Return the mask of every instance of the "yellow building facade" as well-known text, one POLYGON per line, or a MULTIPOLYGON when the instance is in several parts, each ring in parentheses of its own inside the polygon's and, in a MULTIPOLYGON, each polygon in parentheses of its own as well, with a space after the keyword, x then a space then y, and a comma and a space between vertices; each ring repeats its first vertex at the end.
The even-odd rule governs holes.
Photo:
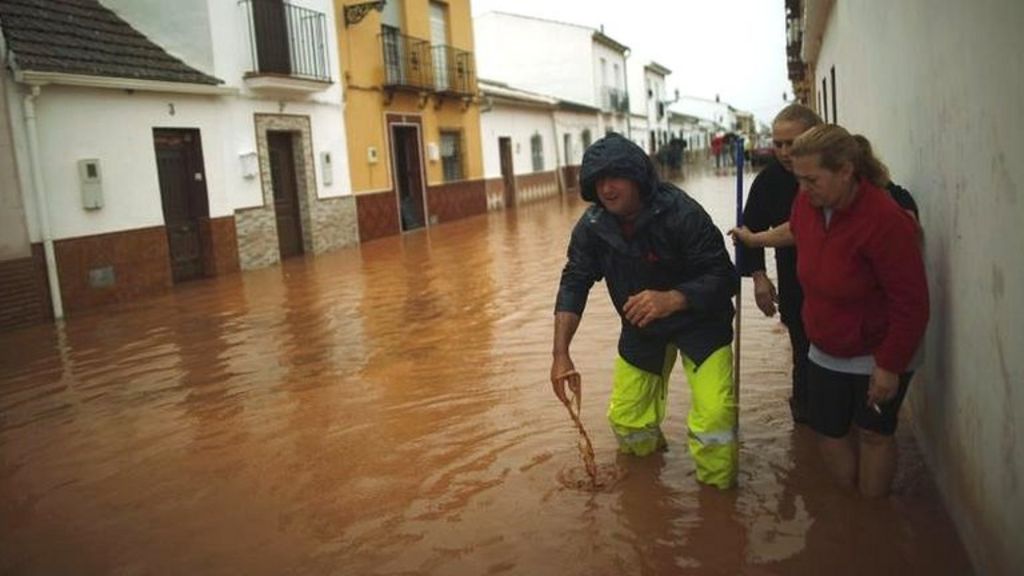
POLYGON ((360 238, 365 241, 486 212, 474 43, 469 0, 387 0, 383 2, 354 3, 335 0, 342 75, 345 89, 345 115, 351 180, 358 207, 360 238))

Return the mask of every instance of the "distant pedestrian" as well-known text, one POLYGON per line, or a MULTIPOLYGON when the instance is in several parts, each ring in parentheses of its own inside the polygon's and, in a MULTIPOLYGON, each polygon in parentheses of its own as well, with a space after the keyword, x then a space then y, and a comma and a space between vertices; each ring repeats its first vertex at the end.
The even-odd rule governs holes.
POLYGON ((715 158, 715 165, 716 169, 721 169, 721 159, 722 151, 724 144, 724 136, 715 136, 711 142, 711 147, 712 153, 715 158))

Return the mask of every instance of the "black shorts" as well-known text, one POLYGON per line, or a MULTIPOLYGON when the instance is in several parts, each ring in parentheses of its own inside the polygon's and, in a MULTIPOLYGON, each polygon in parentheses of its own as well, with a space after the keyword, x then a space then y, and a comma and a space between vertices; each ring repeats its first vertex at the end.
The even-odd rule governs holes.
POLYGON ((834 438, 840 438, 848 434, 852 422, 863 429, 887 436, 894 434, 897 427, 899 409, 907 390, 913 371, 900 374, 898 393, 890 401, 879 405, 881 415, 867 404, 867 393, 870 376, 836 372, 809 361, 808 366, 808 396, 807 415, 810 426, 819 433, 834 438))

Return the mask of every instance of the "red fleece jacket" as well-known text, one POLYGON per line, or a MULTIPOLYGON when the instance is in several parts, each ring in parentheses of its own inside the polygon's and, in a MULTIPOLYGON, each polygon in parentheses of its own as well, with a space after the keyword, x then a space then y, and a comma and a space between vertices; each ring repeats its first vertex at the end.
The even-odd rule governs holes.
POLYGON ((901 373, 905 371, 923 336, 929 317, 928 290, 916 224, 911 217, 895 203, 887 192, 865 181, 861 181, 854 202, 847 208, 833 212, 830 225, 826 230, 823 210, 813 207, 806 194, 799 194, 794 202, 790 223, 798 252, 797 273, 805 295, 802 316, 809 341, 828 354, 845 357, 873 354, 877 365, 892 372, 901 373))

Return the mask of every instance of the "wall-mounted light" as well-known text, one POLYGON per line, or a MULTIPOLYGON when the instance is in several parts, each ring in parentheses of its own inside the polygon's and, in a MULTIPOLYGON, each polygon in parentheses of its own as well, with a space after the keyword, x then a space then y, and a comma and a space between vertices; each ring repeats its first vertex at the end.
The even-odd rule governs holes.
POLYGON ((374 1, 351 5, 344 6, 345 27, 357 24, 368 14, 370 10, 375 10, 382 12, 387 0, 378 0, 374 1))

